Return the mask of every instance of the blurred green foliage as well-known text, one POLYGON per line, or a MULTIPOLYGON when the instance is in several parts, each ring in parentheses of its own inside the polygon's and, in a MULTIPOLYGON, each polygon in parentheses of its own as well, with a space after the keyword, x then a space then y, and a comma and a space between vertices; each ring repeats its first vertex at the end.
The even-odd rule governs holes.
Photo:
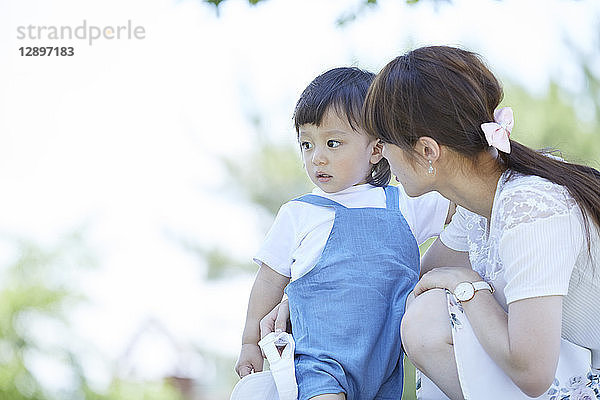
MULTIPOLYGON (((361 0, 358 4, 351 8, 338 18, 335 25, 342 26, 353 21, 368 8, 374 8, 377 4, 377 0, 361 0)), ((215 9, 218 17, 220 14, 220 6, 226 0, 203 0, 203 2, 212 5, 215 9)), ((265 2, 267 0, 247 0, 249 4, 254 5, 265 2)), ((451 3, 451 0, 430 0, 430 2, 437 3, 451 3)), ((416 4, 421 0, 404 0, 407 4, 412 5, 416 4)))
MULTIPOLYGON (((66 329, 65 309, 68 305, 78 301, 80 297, 68 283, 68 267, 74 264, 89 265, 91 260, 80 252, 76 257, 74 251, 66 258, 65 252, 71 250, 81 238, 75 235, 51 250, 45 250, 26 241, 17 241, 18 258, 15 263, 4 270, 0 276, 0 399, 42 399, 51 398, 39 380, 31 371, 27 361, 30 357, 34 357, 38 354, 48 355, 66 363, 74 357, 69 348, 57 346, 42 346, 36 341, 32 331, 36 320, 44 319, 54 321, 61 329, 66 329), (66 276, 60 272, 61 267, 65 268, 66 276)), ((86 381, 77 367, 72 370, 78 382, 86 381)))
POLYGON ((300 155, 300 148, 295 146, 276 145, 268 142, 267 135, 258 135, 257 140, 258 151, 248 154, 244 160, 226 158, 222 160, 228 173, 237 184, 240 194, 253 204, 274 215, 282 204, 306 192, 312 188, 312 184, 306 176, 300 155))
MULTIPOLYGON (((29 241, 2 238, 15 247, 16 261, 0 268, 0 400, 82 400, 123 400, 127 399, 162 400, 182 400, 180 395, 168 382, 133 382, 114 376, 109 387, 102 391, 92 389, 84 371, 78 349, 86 346, 72 331, 67 317, 67 313, 86 299, 77 288, 80 273, 96 266, 95 259, 84 244, 82 234, 78 233, 67 236, 52 248, 44 248, 29 241), (39 376, 40 370, 33 367, 39 359, 52 361, 53 365, 60 370, 67 380, 59 384, 60 388, 47 388, 48 377, 39 376), (48 340, 44 337, 57 338, 59 340, 48 340)), ((42 373, 53 373, 46 368, 42 373)))
MULTIPOLYGON (((213 5, 218 8, 220 4, 224 2, 226 0, 202 0, 206 3, 213 5)), ((363 4, 367 4, 372 5, 377 3, 377 0, 364 0, 360 3, 363 4)), ((248 0, 248 3, 254 5, 265 1, 267 0, 248 0)), ((404 0, 409 4, 414 4, 418 2, 420 0, 404 0)), ((450 0, 442 0, 447 2, 450 0)), ((441 0, 436 0, 436 1, 440 1, 441 0)))
POLYGON ((249 260, 243 261, 238 260, 229 255, 227 251, 219 247, 209 247, 199 243, 191 239, 183 238, 175 239, 184 249, 203 261, 206 266, 203 276, 208 280, 225 279, 243 272, 251 273, 256 271, 256 265, 249 260))
POLYGON ((511 106, 515 113, 515 126, 511 138, 529 146, 533 148, 543 148, 550 147, 558 149, 566 160, 573 162, 582 163, 597 168, 600 154, 600 124, 598 111, 594 111, 594 104, 590 104, 590 116, 588 120, 583 120, 576 114, 576 98, 563 92, 556 83, 551 83, 547 95, 538 97, 530 95, 522 88, 509 84, 505 89, 505 98, 501 105, 511 106))
POLYGON ((104 393, 98 393, 87 388, 83 391, 83 395, 75 398, 89 400, 127 400, 131 399, 148 400, 184 400, 180 392, 172 385, 167 381, 154 381, 136 382, 119 379, 115 379, 104 393))

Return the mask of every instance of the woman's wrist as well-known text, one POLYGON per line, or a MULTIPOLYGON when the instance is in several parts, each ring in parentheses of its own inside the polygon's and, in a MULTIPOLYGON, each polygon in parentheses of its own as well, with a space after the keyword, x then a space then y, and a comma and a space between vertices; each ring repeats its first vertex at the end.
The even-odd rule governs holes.
POLYGON ((458 285, 463 282, 471 282, 471 283, 482 280, 481 276, 477 272, 470 268, 462 268, 457 268, 456 275, 454 281, 451 286, 452 287, 446 288, 452 292, 453 292, 458 285))

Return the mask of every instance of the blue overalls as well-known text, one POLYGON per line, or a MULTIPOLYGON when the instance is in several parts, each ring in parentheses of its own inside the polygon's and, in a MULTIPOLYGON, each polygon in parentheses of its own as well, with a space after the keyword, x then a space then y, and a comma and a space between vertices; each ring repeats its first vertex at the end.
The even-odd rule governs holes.
POLYGON ((299 393, 298 400, 306 400, 320 394, 345 392, 348 400, 400 399, 402 394, 403 376, 403 364, 400 335, 400 324, 404 311, 406 297, 418 281, 420 261, 417 243, 407 223, 398 208, 398 188, 389 185, 385 188, 387 208, 348 208, 327 198, 314 195, 306 195, 294 200, 335 209, 334 224, 320 259, 311 270, 287 286, 293 335, 296 343, 295 367, 299 393))

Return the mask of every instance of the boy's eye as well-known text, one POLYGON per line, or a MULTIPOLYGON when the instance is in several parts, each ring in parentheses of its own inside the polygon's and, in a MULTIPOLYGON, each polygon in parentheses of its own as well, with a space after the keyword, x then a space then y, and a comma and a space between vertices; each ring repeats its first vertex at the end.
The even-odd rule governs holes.
POLYGON ((327 146, 333 148, 335 148, 342 144, 340 143, 342 142, 335 140, 328 140, 327 142, 327 146))
POLYGON ((300 142, 301 149, 306 150, 308 150, 312 148, 312 143, 304 141, 306 142, 300 142))

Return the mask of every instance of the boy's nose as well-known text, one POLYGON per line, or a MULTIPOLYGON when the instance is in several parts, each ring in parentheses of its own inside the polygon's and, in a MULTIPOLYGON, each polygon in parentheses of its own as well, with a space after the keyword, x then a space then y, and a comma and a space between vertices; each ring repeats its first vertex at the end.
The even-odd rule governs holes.
POLYGON ((325 156, 322 151, 318 151, 318 150, 313 153, 312 161, 314 165, 321 165, 326 164, 327 160, 325 156))

